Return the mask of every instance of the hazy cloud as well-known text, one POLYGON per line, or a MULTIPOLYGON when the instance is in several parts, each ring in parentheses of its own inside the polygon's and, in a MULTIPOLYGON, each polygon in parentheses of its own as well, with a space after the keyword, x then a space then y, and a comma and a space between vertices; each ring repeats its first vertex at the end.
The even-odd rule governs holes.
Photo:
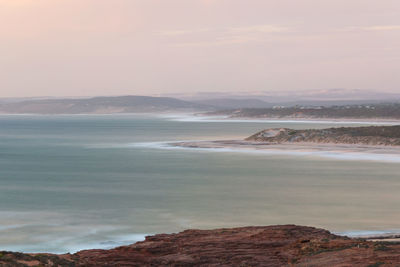
POLYGON ((234 27, 229 29, 229 31, 237 33, 277 33, 286 32, 290 29, 289 28, 281 26, 274 25, 270 25, 266 24, 268 25, 256 25, 241 27, 234 27))
POLYGON ((185 42, 175 43, 174 46, 179 47, 191 47, 212 46, 221 46, 226 45, 241 44, 258 41, 257 40, 257 39, 244 36, 230 36, 226 37, 218 37, 214 40, 210 41, 185 42))
POLYGON ((399 91, 400 77, 397 73, 400 68, 400 0, 251 0, 164 0, 0 0, 0 97, 9 96, 155 94, 172 92, 217 91, 254 91, 303 90, 322 88, 354 88, 399 91))
POLYGON ((288 32, 290 28, 274 25, 249 25, 251 26, 233 27, 206 29, 184 30, 171 30, 158 32, 159 35, 169 37, 175 37, 190 36, 194 41, 177 41, 173 44, 176 46, 216 46, 247 43, 261 41, 267 36, 271 36, 272 34, 288 32))
POLYGON ((201 33, 208 32, 211 30, 207 29, 198 29, 194 30, 172 30, 160 31, 156 33, 163 36, 179 36, 191 34, 196 34, 201 33))
POLYGON ((375 26, 365 27, 361 28, 364 30, 371 31, 385 31, 400 30, 400 25, 379 25, 381 26, 375 26))
POLYGON ((400 30, 400 25, 375 25, 373 26, 357 26, 345 27, 338 30, 336 31, 349 32, 357 32, 380 31, 395 31, 400 30))

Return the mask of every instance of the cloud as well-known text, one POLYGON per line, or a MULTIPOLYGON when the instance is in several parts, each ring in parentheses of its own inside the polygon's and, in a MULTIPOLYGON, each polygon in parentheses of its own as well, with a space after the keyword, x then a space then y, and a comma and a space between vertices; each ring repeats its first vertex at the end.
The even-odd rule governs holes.
POLYGON ((368 26, 362 27, 356 26, 350 27, 346 27, 342 29, 337 30, 340 31, 345 32, 364 31, 393 31, 400 30, 400 25, 377 25, 373 26, 368 26))
POLYGON ((193 33, 193 31, 183 30, 174 30, 170 31, 165 31, 157 32, 161 35, 166 36, 176 36, 188 34, 193 33))
POLYGON ((230 36, 228 37, 219 37, 214 40, 208 41, 204 41, 186 42, 182 42, 174 44, 174 46, 179 47, 194 47, 215 46, 221 46, 225 45, 242 44, 257 41, 256 39, 248 37, 242 36, 230 36))
POLYGON ((400 30, 400 25, 379 25, 381 26, 376 26, 364 27, 361 29, 368 31, 385 31, 400 30))
POLYGON ((199 33, 211 31, 208 29, 197 29, 195 30, 171 30, 161 31, 157 32, 158 35, 165 36, 181 36, 186 35, 199 33))
MULTIPOLYGON (((157 34, 166 37, 179 37, 187 39, 185 40, 181 40, 173 45, 176 46, 218 46, 236 44, 240 44, 260 41, 274 34, 281 33, 289 31, 289 28, 281 26, 265 24, 266 25, 255 25, 236 27, 229 27, 209 29, 205 28, 201 29, 195 29, 169 30, 157 32, 157 34)), ((176 39, 174 39, 175 43, 176 39)))
POLYGON ((231 28, 228 30, 232 32, 243 33, 277 33, 286 32, 290 29, 289 28, 280 26, 265 24, 267 25, 256 25, 241 27, 237 27, 231 28))
POLYGON ((255 33, 278 33, 285 32, 289 31, 289 28, 281 26, 271 25, 268 24, 264 25, 255 25, 239 27, 235 27, 210 29, 205 28, 201 29, 190 29, 172 30, 168 30, 156 32, 160 35, 167 36, 175 36, 191 34, 210 32, 218 32, 222 34, 243 34, 248 33, 246 34, 255 33))

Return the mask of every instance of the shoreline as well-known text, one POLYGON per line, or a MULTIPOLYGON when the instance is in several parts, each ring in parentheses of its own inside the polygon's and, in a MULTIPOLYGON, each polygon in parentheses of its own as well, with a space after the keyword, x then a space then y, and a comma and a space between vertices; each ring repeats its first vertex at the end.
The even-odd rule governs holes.
POLYGON ((230 122, 235 123, 242 122, 265 123, 308 123, 319 124, 353 124, 376 125, 400 125, 400 119, 392 118, 331 118, 323 117, 319 118, 303 117, 234 117, 226 115, 214 115, 200 114, 196 113, 198 114, 194 114, 179 116, 164 116, 174 121, 189 122, 230 122))
POLYGON ((372 117, 368 118, 350 117, 242 117, 228 116, 229 119, 259 119, 272 120, 293 121, 291 120, 298 121, 296 120, 305 121, 333 121, 344 122, 349 121, 368 122, 374 121, 385 122, 396 122, 400 123, 400 119, 398 118, 392 118, 372 117))
POLYGON ((112 115, 119 116, 127 116, 131 115, 140 116, 152 116, 174 121, 189 122, 243 122, 266 123, 291 123, 340 124, 354 124, 377 125, 400 125, 400 119, 392 118, 331 118, 323 117, 319 118, 303 117, 234 117, 223 115, 207 115, 185 111, 166 111, 164 112, 140 112, 118 113, 0 113, 0 117, 5 116, 49 116, 53 117, 62 116, 108 116, 112 115))
POLYGON ((167 142, 164 147, 160 146, 159 148, 184 149, 190 149, 203 151, 226 152, 236 152, 260 154, 273 155, 306 156, 317 156, 323 158, 330 158, 346 160, 364 160, 384 162, 400 163, 400 146, 368 145, 345 144, 301 142, 295 143, 274 143, 254 141, 238 140, 217 140, 215 141, 193 141, 167 142))

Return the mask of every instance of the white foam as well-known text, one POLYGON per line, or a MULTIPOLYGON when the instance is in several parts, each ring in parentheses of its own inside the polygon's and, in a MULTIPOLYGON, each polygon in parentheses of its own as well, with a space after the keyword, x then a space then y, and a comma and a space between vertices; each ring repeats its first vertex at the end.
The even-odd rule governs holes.
POLYGON ((149 234, 129 234, 125 236, 114 236, 109 237, 109 241, 85 241, 80 240, 86 236, 82 233, 78 236, 62 237, 58 236, 46 237, 49 239, 38 243, 31 243, 18 245, 14 244, 15 245, 0 246, 0 250, 15 251, 27 253, 75 253, 82 250, 93 249, 111 249, 117 247, 126 245, 130 245, 140 241, 144 241, 146 236, 149 234))
POLYGON ((368 237, 394 235, 400 234, 400 230, 381 230, 377 231, 367 230, 356 230, 354 231, 349 231, 339 232, 335 232, 334 234, 351 237, 368 237))
POLYGON ((71 240, 74 244, 70 246, 64 244, 63 249, 64 253, 66 251, 71 253, 75 253, 82 250, 93 249, 111 249, 117 247, 126 245, 130 245, 140 241, 144 241, 146 236, 150 235, 148 234, 126 234, 128 235, 111 236, 108 241, 92 242, 82 243, 79 245, 76 244, 76 239, 78 238, 71 239, 71 240))
POLYGON ((33 212, 22 212, 0 211, 0 251, 3 250, 17 251, 29 253, 72 253, 86 249, 109 249, 119 246, 131 244, 139 241, 143 241, 148 234, 142 233, 133 233, 130 229, 125 226, 116 226, 108 224, 93 224, 91 219, 80 216, 55 212, 41 212, 37 211, 33 212))
POLYGON ((228 116, 206 116, 184 115, 164 115, 159 116, 171 121, 190 122, 226 122, 239 123, 243 122, 252 123, 267 123, 271 124, 276 123, 301 124, 327 124, 350 125, 354 124, 363 125, 399 125, 400 121, 386 121, 352 120, 317 120, 298 119, 300 120, 293 119, 287 119, 289 120, 281 119, 244 119, 231 118, 228 116))
MULTIPOLYGON (((177 141, 175 142, 154 142, 132 143, 125 146, 126 147, 137 147, 155 149, 181 150, 226 153, 241 153, 262 155, 271 156, 290 156, 313 157, 331 159, 349 161, 370 161, 394 163, 400 163, 400 154, 364 152, 360 152, 336 150, 306 150, 284 149, 266 148, 260 149, 242 148, 220 147, 215 147, 211 148, 205 147, 189 147, 174 145, 174 143, 180 143, 177 141)), ((187 142, 202 142, 200 141, 184 141, 187 142)))

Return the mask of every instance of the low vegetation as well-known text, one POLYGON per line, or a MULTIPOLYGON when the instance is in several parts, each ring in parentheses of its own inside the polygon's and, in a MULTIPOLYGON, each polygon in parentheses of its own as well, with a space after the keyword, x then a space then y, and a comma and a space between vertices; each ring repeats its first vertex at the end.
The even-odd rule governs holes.
POLYGON ((362 119, 375 118, 396 119, 400 119, 400 104, 376 104, 372 105, 360 105, 338 106, 325 107, 319 106, 307 107, 309 106, 304 106, 286 107, 278 106, 271 108, 247 108, 232 110, 226 110, 208 113, 210 115, 228 115, 232 117, 246 117, 269 118, 357 118, 362 119))
POLYGON ((322 129, 318 129, 296 130, 284 128, 267 129, 257 133, 247 138, 248 141, 258 141, 275 143, 296 142, 334 143, 353 144, 378 145, 389 145, 396 146, 400 145, 400 126, 371 126, 367 127, 346 127, 322 129))

